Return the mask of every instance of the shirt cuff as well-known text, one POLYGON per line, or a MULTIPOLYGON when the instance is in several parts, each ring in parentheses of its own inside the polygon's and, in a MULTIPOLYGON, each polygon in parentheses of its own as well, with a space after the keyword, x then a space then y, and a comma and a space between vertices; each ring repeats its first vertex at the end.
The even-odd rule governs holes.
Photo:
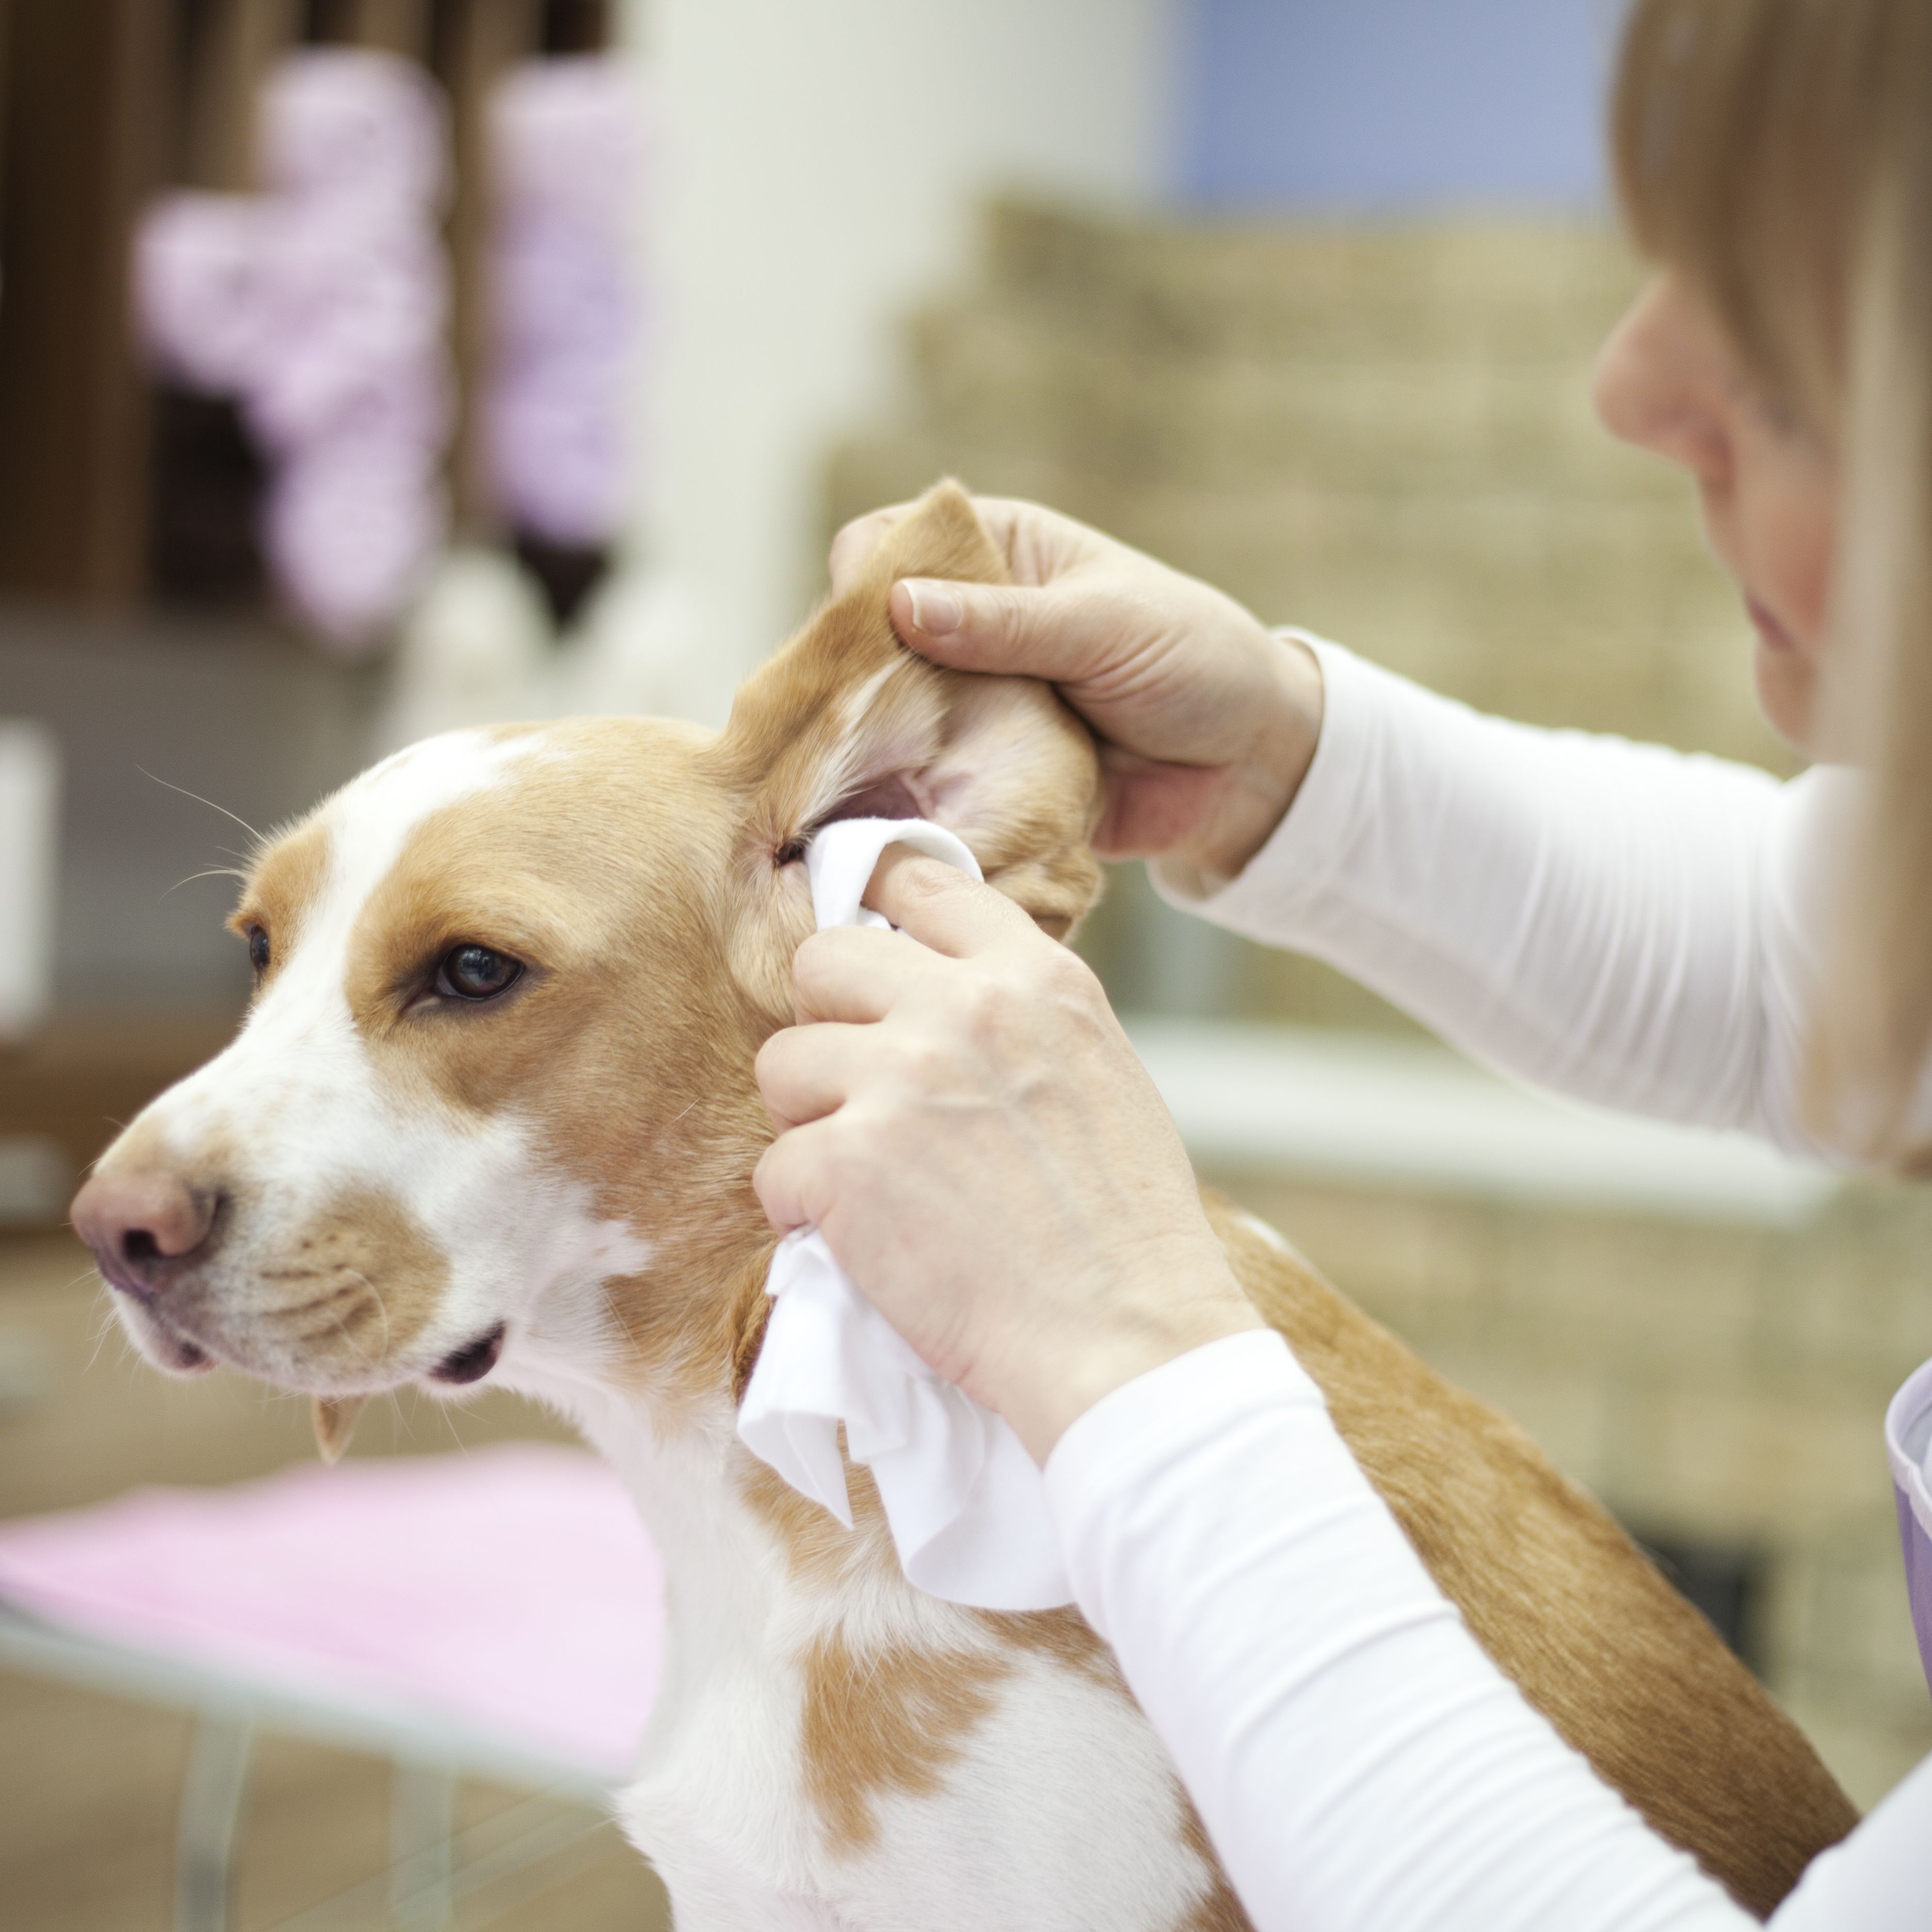
POLYGON ((1161 897, 1178 908, 1252 938, 1272 940, 1297 903, 1317 896, 1340 864, 1361 808, 1363 782, 1382 680, 1388 676, 1339 645, 1298 629, 1279 634, 1294 638, 1314 652, 1323 677, 1323 717, 1316 752, 1294 800, 1274 831, 1234 880, 1215 881, 1182 861, 1150 860, 1148 874, 1161 897))
POLYGON ((1066 1429, 1049 1454, 1043 1472, 1051 1512, 1069 1550, 1078 1541, 1078 1525, 1116 1493, 1135 1485, 1138 1470, 1171 1462, 1256 1407, 1324 1407, 1324 1397, 1277 1331, 1258 1328, 1220 1338, 1190 1351, 1109 1392, 1066 1429))

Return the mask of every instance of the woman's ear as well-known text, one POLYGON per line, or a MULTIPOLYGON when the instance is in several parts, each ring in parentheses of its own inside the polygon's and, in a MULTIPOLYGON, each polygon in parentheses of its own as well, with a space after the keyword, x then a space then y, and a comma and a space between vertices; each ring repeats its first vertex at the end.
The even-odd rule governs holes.
POLYGON ((957 484, 938 485, 890 532, 853 586, 826 605, 740 691, 716 751, 745 799, 746 862, 781 867, 794 860, 818 827, 838 818, 926 818, 953 830, 975 854, 986 878, 1057 937, 1064 937, 1099 896, 1101 875, 1088 844, 1102 804, 1097 759, 1090 736, 1047 685, 1034 680, 960 673, 933 665, 898 643, 886 608, 892 584, 910 575, 998 584, 1010 581, 1004 560, 957 484))

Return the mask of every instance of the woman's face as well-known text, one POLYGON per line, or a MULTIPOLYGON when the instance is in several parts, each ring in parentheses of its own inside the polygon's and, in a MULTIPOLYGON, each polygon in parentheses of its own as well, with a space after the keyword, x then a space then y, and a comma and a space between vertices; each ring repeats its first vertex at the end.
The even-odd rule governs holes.
POLYGON ((1834 462, 1815 437, 1760 391, 1745 374, 1710 311, 1678 274, 1667 270, 1653 283, 1618 325, 1600 355, 1594 383, 1597 412, 1614 435, 1681 465, 1697 484, 1707 540, 1720 562, 1738 585, 1757 636, 1754 666, 1757 697, 1766 717, 1782 738, 1801 751, 1816 751, 1820 670, 1834 552, 1838 481, 1834 462))

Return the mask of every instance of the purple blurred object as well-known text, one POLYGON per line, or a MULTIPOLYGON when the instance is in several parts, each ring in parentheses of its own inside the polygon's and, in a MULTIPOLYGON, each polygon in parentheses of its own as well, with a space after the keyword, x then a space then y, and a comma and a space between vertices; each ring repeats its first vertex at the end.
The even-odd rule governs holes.
POLYGON ((452 429, 453 408, 445 332, 449 304, 446 261, 432 231, 364 225, 355 204, 310 203, 278 214, 264 242, 262 279, 269 338, 277 344, 248 384, 247 407, 250 423, 270 449, 281 452, 351 429, 440 449, 452 429))
POLYGON ((499 204, 512 219, 526 208, 540 211, 547 223, 567 212, 599 236, 622 233, 635 213, 634 193, 646 163, 650 124, 638 68, 620 54, 544 59, 524 64, 500 85, 490 108, 493 178, 499 204))
POLYGON ((506 502, 520 526, 555 542, 594 547, 608 541, 620 529, 631 482, 628 458, 631 443, 613 403, 601 398, 586 404, 539 382, 525 386, 501 385, 492 403, 493 452, 506 502))
POLYGON ((394 208, 407 212, 440 210, 448 192, 448 122, 441 94, 419 65, 400 56, 371 50, 310 48, 279 62, 262 87, 259 136, 263 183, 272 194, 292 199, 318 197, 394 208))
POLYGON ((136 232, 134 269, 134 299, 140 337, 166 374, 195 388, 219 392, 231 389, 256 367, 260 358, 266 307, 262 286, 262 206, 257 199, 244 196, 184 191, 166 196, 150 208, 136 232))
POLYGON ((496 346, 484 422, 490 470, 500 506, 516 526, 555 543, 590 548, 607 544, 622 530, 634 479, 628 423, 643 323, 632 240, 646 153, 646 104, 634 67, 620 56, 602 56, 531 62, 506 79, 491 103, 490 131, 500 213, 490 256, 496 346))
POLYGON ((454 422, 454 381, 446 339, 451 290, 438 219, 447 187, 447 120, 436 87, 414 64, 388 55, 344 49, 307 49, 278 63, 262 88, 260 135, 269 192, 257 197, 170 194, 148 210, 136 244, 136 310, 149 350, 170 373, 202 390, 234 396, 274 470, 261 535, 278 587, 332 644, 350 649, 372 640, 401 610, 443 542, 448 520, 439 467, 454 422))
POLYGON ((1888 1406, 1886 1424, 1886 1445, 1894 1483, 1909 1600, 1922 1661, 1932 1688, 1932 1361, 1927 1362, 1907 1380, 1888 1406))
POLYGON ((385 438, 344 436, 300 448, 278 466, 262 523, 265 550, 284 591, 328 640, 350 647, 366 639, 405 606, 422 584, 447 534, 448 507, 434 453, 385 438))

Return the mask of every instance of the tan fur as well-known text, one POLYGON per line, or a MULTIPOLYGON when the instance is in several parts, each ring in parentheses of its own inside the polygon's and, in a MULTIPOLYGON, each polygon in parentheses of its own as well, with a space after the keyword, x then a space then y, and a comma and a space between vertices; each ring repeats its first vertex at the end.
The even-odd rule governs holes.
MULTIPOLYGON (((774 1240, 749 1183, 770 1131, 752 1074, 757 1048, 791 1017, 789 962, 812 921, 800 845, 820 823, 886 786, 962 833, 992 882, 1056 934, 1067 931, 1097 896, 1100 875, 1087 844, 1100 802, 1097 761, 1085 732, 1043 686, 940 672, 898 646, 885 617, 889 585, 906 574, 1000 580, 1004 566, 959 492, 944 487, 894 533, 866 574, 744 687, 722 736, 653 721, 592 720, 543 728, 511 778, 426 816, 358 915, 347 996, 380 1091, 464 1133, 506 1114, 532 1124, 545 1166, 585 1191, 593 1210, 649 1240, 650 1266, 604 1286, 619 1367, 666 1431, 725 1412, 742 1392, 763 1336, 764 1273, 774 1240), (488 1006, 458 1010, 420 997, 450 946, 491 944, 526 962, 524 980, 488 1006)), ((1854 1814, 1800 1735, 1606 1516, 1504 1420, 1449 1384, 1226 1205, 1210 1198, 1210 1214, 1244 1286, 1326 1390, 1340 1428, 1431 1570, 1501 1667, 1653 1824, 1760 1912, 1784 1895, 1807 1858, 1848 1830, 1854 1814)), ((1112 1655, 1075 1612, 980 1618, 986 1652, 814 1640, 800 1658, 806 1784, 832 1840, 849 1848, 869 1844, 880 1794, 932 1792, 1024 1655, 1128 1699, 1112 1655)), ((254 1320, 310 1326, 318 1388, 352 1394, 356 1350, 392 1353, 440 1293, 437 1262, 392 1198, 337 1202, 300 1234, 254 1320), (356 1274, 380 1282, 382 1312, 353 1288, 356 1274)), ((856 1527, 849 1533, 744 1453, 734 1451, 739 1492, 780 1543, 796 1586, 821 1598, 872 1588, 897 1562, 868 1472, 848 1470, 856 1527)), ((328 856, 317 820, 274 847, 256 869, 244 905, 280 951, 315 895, 328 856)), ((1187 1924, 1212 1932, 1244 1922, 1220 1880, 1187 1924)), ((1188 1857, 1206 1846, 1184 1802, 1188 1857)), ((245 1149, 201 1156, 211 1177, 245 1149)), ((139 1127, 110 1159, 140 1157, 139 1127)))
POLYGON ((1339 1430, 1443 1591, 1458 1604, 1477 1640, 1564 1737, 1666 1838, 1691 1851, 1745 1906, 1762 1916, 1787 1893, 1810 1857, 1850 1831, 1857 1814, 1806 1742, 1714 1633, 1598 1504, 1557 1472, 1522 1430, 1442 1378, 1220 1196, 1207 1194, 1210 1218, 1244 1287, 1324 1390, 1339 1430))
POLYGON ((353 1436, 356 1424, 368 1398, 359 1396, 336 1398, 317 1396, 312 1399, 311 1412, 313 1430, 319 1455, 325 1463, 332 1466, 338 1462, 346 1450, 353 1436))
POLYGON ((271 1288, 270 1318, 299 1336, 309 1359, 348 1379, 407 1346, 436 1309, 446 1285, 448 1272, 441 1250, 426 1238, 404 1202, 393 1193, 360 1187, 340 1189, 293 1235, 282 1256, 258 1269, 256 1277, 271 1288))
POLYGON ((328 873, 329 854, 327 833, 322 826, 312 821, 275 841, 265 856, 272 865, 258 864, 252 869, 242 903, 228 922, 231 929, 244 936, 251 927, 259 926, 271 937, 271 957, 264 986, 300 937, 304 916, 322 889, 328 873))
POLYGON ((1214 1873, 1211 1886, 1176 1932, 1251 1932, 1251 1924, 1217 1862, 1208 1835, 1191 1802, 1185 1803, 1182 1837, 1187 1846, 1214 1873))
POLYGON ((959 1756, 960 1740, 993 1712, 992 1688, 1011 1672, 1011 1665, 988 1653, 893 1652, 859 1657, 841 1640, 828 1638, 814 1645, 804 1660, 805 1694, 802 1739, 806 1790, 826 1823, 832 1844, 849 1854, 873 1844, 878 1833, 871 1800, 882 1792, 922 1796, 938 1790, 943 1771, 959 1756))

